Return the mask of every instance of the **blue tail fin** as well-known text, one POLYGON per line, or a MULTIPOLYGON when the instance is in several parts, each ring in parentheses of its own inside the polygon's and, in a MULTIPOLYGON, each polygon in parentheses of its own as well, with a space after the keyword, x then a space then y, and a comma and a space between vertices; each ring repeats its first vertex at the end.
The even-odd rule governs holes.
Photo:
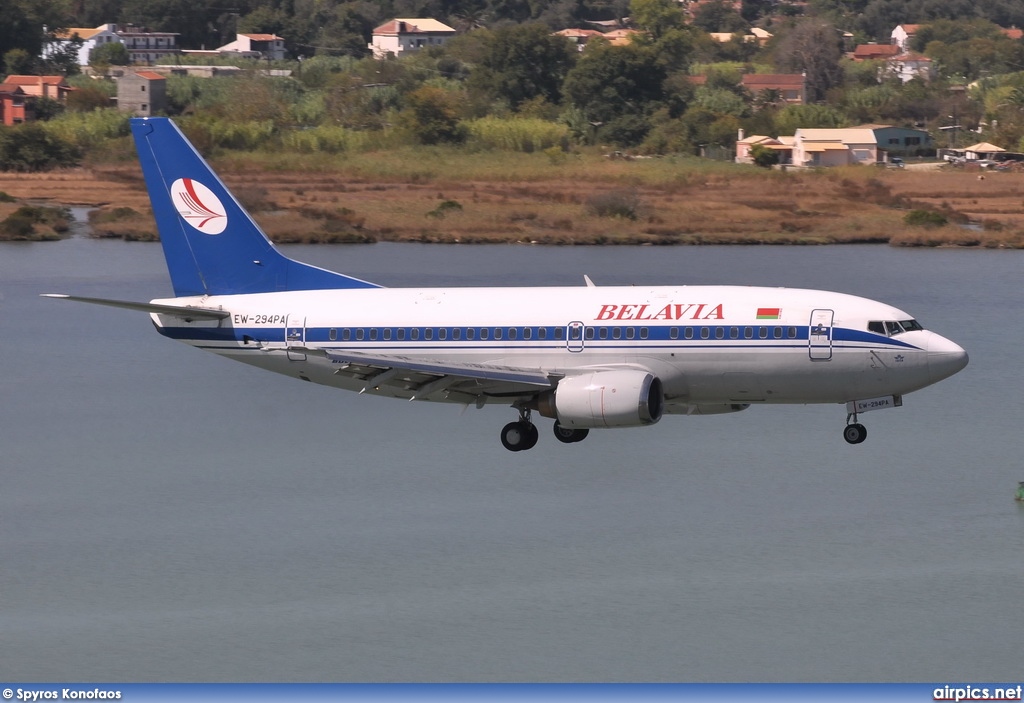
POLYGON ((131 126, 176 297, 324 289, 373 288, 377 285, 288 259, 278 252, 246 211, 235 199, 175 124, 167 118, 132 118, 131 126))

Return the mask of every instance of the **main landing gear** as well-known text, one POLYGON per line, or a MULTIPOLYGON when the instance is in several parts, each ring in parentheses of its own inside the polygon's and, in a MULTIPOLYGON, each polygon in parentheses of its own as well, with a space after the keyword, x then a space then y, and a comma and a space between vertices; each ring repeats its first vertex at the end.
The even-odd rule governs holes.
POLYGON ((850 444, 858 444, 865 441, 867 434, 865 426, 857 422, 857 412, 848 413, 847 424, 843 431, 843 437, 846 442, 850 444))
MULTIPOLYGON (((520 409, 520 420, 509 423, 502 428, 500 437, 502 445, 509 450, 515 452, 532 449, 536 444, 540 435, 537 428, 532 422, 530 409, 520 409)), ((556 420, 554 424, 554 435, 560 442, 568 444, 581 441, 586 438, 589 433, 589 429, 575 429, 562 427, 556 420)))

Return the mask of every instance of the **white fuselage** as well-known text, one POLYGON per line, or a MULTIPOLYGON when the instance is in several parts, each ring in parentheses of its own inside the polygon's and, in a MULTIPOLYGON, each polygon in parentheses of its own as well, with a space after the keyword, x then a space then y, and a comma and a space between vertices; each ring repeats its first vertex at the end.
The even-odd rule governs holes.
MULTIPOLYGON (((966 353, 955 343, 924 329, 886 333, 883 323, 911 321, 911 315, 885 304, 852 295, 813 290, 724 286, 635 287, 582 287, 574 288, 486 288, 321 290, 158 300, 153 303, 221 309, 231 313, 226 319, 186 321, 171 316, 151 315, 162 334, 240 361, 321 384, 397 397, 468 402, 458 394, 420 394, 400 384, 367 385, 365 380, 338 372, 338 361, 318 352, 341 351, 536 369, 561 377, 591 368, 643 368, 661 378, 668 413, 690 413, 720 405, 756 403, 834 403, 911 392, 950 376, 967 364, 966 353)), ((507 395, 482 401, 508 402, 507 395)))

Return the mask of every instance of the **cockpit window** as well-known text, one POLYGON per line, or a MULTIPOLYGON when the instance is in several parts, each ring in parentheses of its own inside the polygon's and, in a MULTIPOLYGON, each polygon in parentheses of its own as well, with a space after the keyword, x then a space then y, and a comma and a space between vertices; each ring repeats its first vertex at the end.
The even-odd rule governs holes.
POLYGON ((899 321, 868 321, 868 330, 871 332, 892 337, 907 332, 924 330, 923 326, 914 319, 899 321))

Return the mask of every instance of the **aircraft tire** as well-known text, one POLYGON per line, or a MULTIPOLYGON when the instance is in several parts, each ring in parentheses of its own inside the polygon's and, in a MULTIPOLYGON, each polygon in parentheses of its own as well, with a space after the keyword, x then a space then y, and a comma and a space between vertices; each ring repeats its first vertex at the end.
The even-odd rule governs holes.
POLYGON ((576 429, 566 428, 562 426, 556 421, 553 427, 554 434, 557 440, 567 444, 579 442, 586 438, 589 433, 589 429, 576 429))
POLYGON ((867 431, 863 424, 855 423, 846 426, 843 431, 843 436, 846 442, 850 444, 859 444, 866 440, 867 431))
POLYGON ((526 450, 532 448, 537 442, 539 435, 535 425, 531 423, 523 421, 517 421, 509 423, 503 427, 500 437, 502 445, 510 451, 516 452, 526 450))

